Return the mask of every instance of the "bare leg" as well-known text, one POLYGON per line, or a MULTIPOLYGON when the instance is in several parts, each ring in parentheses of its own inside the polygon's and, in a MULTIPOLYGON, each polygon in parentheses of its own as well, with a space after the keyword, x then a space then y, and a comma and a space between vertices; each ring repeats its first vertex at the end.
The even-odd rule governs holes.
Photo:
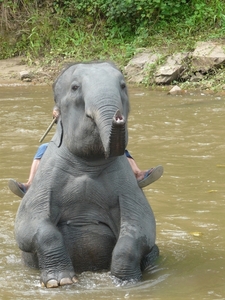
POLYGON ((38 149, 35 155, 32 163, 28 180, 26 183, 21 183, 13 179, 9 179, 8 185, 10 190, 15 194, 20 197, 22 198, 31 185, 37 170, 41 159, 47 148, 48 144, 49 143, 44 143, 38 147, 38 149))
POLYGON ((127 157, 128 160, 136 178, 138 182, 139 187, 142 188, 154 182, 160 178, 162 176, 163 172, 163 167, 160 165, 156 167, 152 168, 151 168, 148 170, 143 170, 145 171, 140 170, 133 158, 127 157))
POLYGON ((29 188, 33 180, 39 165, 40 161, 40 159, 34 159, 31 166, 29 177, 27 182, 23 184, 25 186, 26 190, 29 188))
POLYGON ((139 169, 135 161, 134 160, 134 159, 127 157, 128 160, 133 171, 135 176, 138 181, 143 179, 147 170, 143 171, 139 169))
POLYGON ((13 193, 22 198, 26 192, 29 188, 33 180, 39 165, 40 161, 40 159, 34 159, 31 166, 29 178, 27 182, 25 183, 21 183, 13 179, 9 179, 8 184, 9 188, 13 193))

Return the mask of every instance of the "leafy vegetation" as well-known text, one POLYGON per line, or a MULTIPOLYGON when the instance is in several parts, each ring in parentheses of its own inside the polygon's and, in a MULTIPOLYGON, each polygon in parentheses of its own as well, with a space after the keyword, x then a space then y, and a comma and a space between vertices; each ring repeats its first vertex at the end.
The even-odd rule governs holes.
POLYGON ((210 38, 223 38, 225 33, 225 5, 224 0, 118 0, 0 0, 1 16, 0 57, 1 59, 19 55, 24 55, 31 61, 38 57, 43 57, 49 60, 57 58, 73 58, 77 60, 92 59, 103 59, 110 58, 123 66, 132 57, 137 48, 152 47, 164 49, 167 53, 175 50, 190 50, 197 39, 206 40, 210 38))

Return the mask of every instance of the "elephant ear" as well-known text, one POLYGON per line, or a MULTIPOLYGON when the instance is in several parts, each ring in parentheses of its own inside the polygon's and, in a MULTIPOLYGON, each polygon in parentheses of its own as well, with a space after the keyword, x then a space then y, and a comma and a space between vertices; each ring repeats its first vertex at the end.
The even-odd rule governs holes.
POLYGON ((57 129, 55 134, 52 140, 57 146, 58 147, 60 147, 62 143, 63 139, 63 125, 61 119, 60 119, 57 124, 57 129))

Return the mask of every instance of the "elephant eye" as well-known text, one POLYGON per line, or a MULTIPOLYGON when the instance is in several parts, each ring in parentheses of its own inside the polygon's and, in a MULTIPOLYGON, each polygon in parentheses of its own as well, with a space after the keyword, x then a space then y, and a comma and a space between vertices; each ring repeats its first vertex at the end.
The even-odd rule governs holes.
POLYGON ((79 85, 75 83, 73 84, 72 84, 71 88, 74 92, 75 91, 79 88, 79 85))

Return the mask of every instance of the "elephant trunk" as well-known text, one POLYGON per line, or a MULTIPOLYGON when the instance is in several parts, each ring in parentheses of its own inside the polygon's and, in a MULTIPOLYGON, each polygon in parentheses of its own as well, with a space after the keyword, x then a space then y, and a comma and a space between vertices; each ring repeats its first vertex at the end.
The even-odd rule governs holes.
POLYGON ((95 121, 99 130, 100 137, 102 142, 105 154, 105 158, 123 155, 124 153, 127 142, 127 140, 126 121, 124 117, 121 113, 119 109, 114 107, 114 115, 112 114, 109 115, 114 116, 110 118, 108 113, 101 113, 100 111, 100 116, 96 117, 95 121))
POLYGON ((123 155, 125 150, 126 144, 126 130, 124 117, 122 115, 118 109, 117 111, 113 117, 113 118, 110 135, 109 140, 109 151, 108 155, 111 156, 116 156, 123 155))

